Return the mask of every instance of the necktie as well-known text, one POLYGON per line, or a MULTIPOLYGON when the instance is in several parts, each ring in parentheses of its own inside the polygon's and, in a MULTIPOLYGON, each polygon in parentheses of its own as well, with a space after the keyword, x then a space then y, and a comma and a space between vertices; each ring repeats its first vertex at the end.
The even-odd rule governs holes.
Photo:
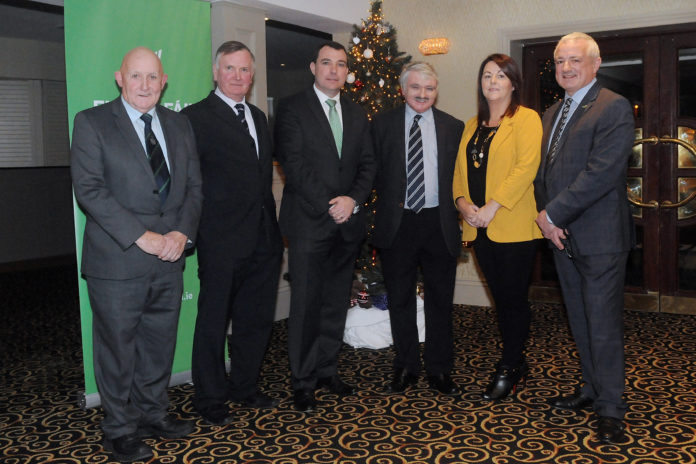
POLYGON ((553 134, 551 145, 549 151, 547 155, 547 162, 546 166, 549 166, 554 160, 562 132, 567 121, 567 118, 572 101, 572 98, 565 99, 560 120, 559 121, 553 134))
POLYGON ((243 104, 240 103, 235 105, 237 119, 238 119, 247 132, 249 132, 249 127, 247 122, 245 118, 245 108, 243 104))
POLYGON ((147 156, 156 181, 161 204, 164 204, 168 195, 170 187, 170 174, 160 145, 151 127, 152 116, 146 113, 140 116, 145 124, 144 133, 147 156))
POLYGON ((339 158, 341 157, 342 141, 343 136, 342 132, 342 128, 339 116, 335 106, 336 105, 336 101, 332 99, 328 99, 324 102, 329 106, 329 121, 330 125, 338 152, 339 158))
POLYGON ((406 202, 408 207, 413 211, 417 213, 422 209, 425 203, 425 194, 422 134, 418 122, 422 115, 415 115, 409 134, 407 165, 407 189, 406 202))

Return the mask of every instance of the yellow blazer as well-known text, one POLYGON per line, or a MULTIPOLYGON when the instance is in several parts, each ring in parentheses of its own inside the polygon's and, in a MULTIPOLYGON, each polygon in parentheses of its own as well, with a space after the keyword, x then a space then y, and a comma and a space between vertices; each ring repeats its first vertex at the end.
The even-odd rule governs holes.
MULTIPOLYGON (((542 131, 542 125, 539 115, 531 109, 520 106, 512 117, 504 116, 491 143, 488 157, 485 198, 487 203, 491 198, 502 205, 487 228, 489 238, 495 242, 518 242, 541 238, 542 234, 535 222, 537 213, 533 187, 533 181, 540 163, 542 131)), ((477 117, 472 117, 466 124, 460 145, 455 167, 453 182, 453 200, 462 197, 471 202, 469 191, 467 172, 467 146, 478 125, 477 117)), ((477 229, 462 221, 462 241, 473 241, 477 235, 477 229)))

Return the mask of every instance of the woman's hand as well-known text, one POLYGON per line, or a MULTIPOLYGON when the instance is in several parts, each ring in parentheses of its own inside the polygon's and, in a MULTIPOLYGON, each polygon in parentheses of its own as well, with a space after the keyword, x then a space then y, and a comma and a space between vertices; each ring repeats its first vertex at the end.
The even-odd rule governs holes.
POLYGON ((466 223, 473 227, 478 228, 478 218, 477 213, 479 212, 479 208, 475 205, 473 203, 469 203, 464 197, 459 197, 456 201, 456 206, 463 218, 466 223))

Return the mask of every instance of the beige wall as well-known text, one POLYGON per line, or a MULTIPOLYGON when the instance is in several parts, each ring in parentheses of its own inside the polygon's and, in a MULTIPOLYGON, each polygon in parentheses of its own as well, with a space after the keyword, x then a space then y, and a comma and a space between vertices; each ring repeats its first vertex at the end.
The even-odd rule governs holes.
POLYGON ((509 39, 557 36, 577 29, 587 32, 622 29, 634 27, 696 21, 696 0, 586 0, 580 1, 558 0, 384 0, 382 9, 386 20, 396 27, 399 49, 413 55, 414 59, 428 61, 436 67, 440 76, 440 95, 438 107, 466 121, 475 113, 476 74, 481 60, 491 53, 500 52, 509 53, 509 39), (425 57, 416 48, 423 38, 446 36, 452 42, 449 54, 425 57))

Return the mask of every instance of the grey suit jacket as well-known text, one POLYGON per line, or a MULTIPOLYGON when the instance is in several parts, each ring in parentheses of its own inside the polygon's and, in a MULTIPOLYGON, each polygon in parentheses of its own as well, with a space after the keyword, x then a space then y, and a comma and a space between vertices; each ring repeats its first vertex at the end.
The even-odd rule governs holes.
POLYGON ((634 121, 630 104, 625 98, 595 83, 591 88, 568 122, 560 140, 556 157, 551 165, 547 166, 547 153, 550 135, 561 101, 556 103, 546 111, 542 119, 544 131, 542 143, 542 160, 534 184, 538 211, 545 209, 555 225, 570 231, 572 244, 577 254, 586 255, 621 252, 629 250, 634 242, 634 228, 626 191, 626 172, 634 135, 634 121))
MULTIPOLYGON (((374 246, 381 248, 391 247, 402 219, 406 187, 405 106, 401 106, 386 113, 376 116, 372 125, 373 141, 378 162, 377 178, 375 184, 377 192, 377 200, 375 220, 375 229, 372 241, 374 246)), ((433 115, 436 129, 438 165, 438 182, 440 222, 445 242, 450 253, 454 256, 459 256, 461 248, 461 233, 458 223, 458 214, 452 199, 452 187, 454 167, 464 126, 463 122, 433 107, 433 115)))
POLYGON ((340 195, 350 196, 361 206, 371 193, 376 167, 368 122, 364 109, 342 95, 341 104, 343 127, 342 151, 340 159, 328 120, 313 88, 305 91, 282 100, 279 104, 275 126, 276 156, 282 167, 286 178, 279 220, 282 233, 287 237, 313 240, 325 238, 338 229, 346 241, 360 241, 365 235, 364 211, 360 211, 343 224, 336 225, 328 212, 330 199, 340 195))
POLYGON ((142 251, 134 242, 147 230, 163 234, 173 231, 182 232, 192 243, 195 239, 202 203, 200 168, 192 128, 185 117, 158 105, 156 110, 163 129, 168 155, 171 180, 170 192, 164 205, 160 205, 155 180, 143 147, 122 103, 120 97, 111 102, 79 112, 75 117, 71 149, 71 172, 75 197, 87 217, 83 243, 81 273, 87 276, 108 279, 129 279, 144 275, 156 266, 163 272, 181 271, 184 264, 184 257, 174 263, 167 263, 142 251))

